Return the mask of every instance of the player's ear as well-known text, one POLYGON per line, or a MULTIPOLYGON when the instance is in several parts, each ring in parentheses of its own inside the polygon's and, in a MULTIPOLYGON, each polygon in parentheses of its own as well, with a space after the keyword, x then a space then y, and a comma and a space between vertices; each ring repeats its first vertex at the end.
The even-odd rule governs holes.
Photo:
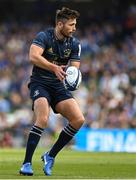
POLYGON ((63 24, 60 20, 57 24, 57 26, 61 29, 63 26, 63 24))

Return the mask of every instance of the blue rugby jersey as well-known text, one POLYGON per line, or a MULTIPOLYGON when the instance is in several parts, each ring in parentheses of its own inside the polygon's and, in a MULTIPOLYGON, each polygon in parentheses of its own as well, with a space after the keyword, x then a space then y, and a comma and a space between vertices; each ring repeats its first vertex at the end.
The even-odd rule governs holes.
MULTIPOLYGON (((45 31, 39 32, 36 36, 32 43, 44 49, 44 51, 42 55, 44 57, 49 61, 55 64, 60 65, 66 65, 70 62, 68 61, 80 61, 81 48, 80 43, 75 37, 71 37, 67 38, 66 37, 64 41, 60 40, 57 40, 54 33, 54 28, 50 28, 45 31)), ((37 81, 39 82, 40 80, 44 83, 45 80, 46 82, 57 78, 55 74, 52 72, 45 69, 43 69, 34 65, 33 67, 31 79, 31 83, 33 81, 37 81)))

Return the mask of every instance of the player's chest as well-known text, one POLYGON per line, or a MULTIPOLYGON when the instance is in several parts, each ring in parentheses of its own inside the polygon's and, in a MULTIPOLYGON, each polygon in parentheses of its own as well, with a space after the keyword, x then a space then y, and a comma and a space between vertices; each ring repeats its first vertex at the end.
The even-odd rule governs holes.
POLYGON ((68 59, 70 58, 72 46, 71 47, 71 43, 66 41, 67 42, 62 42, 55 40, 51 40, 49 44, 48 45, 46 52, 48 55, 49 56, 55 60, 60 59, 64 59, 62 60, 68 59))

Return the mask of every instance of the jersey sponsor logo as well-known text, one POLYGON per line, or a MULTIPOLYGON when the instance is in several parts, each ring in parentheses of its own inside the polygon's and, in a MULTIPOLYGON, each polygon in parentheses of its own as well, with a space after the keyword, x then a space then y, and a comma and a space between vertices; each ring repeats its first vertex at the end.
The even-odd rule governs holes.
POLYGON ((52 63, 58 65, 66 65, 66 63, 64 62, 53 61, 49 61, 52 63))

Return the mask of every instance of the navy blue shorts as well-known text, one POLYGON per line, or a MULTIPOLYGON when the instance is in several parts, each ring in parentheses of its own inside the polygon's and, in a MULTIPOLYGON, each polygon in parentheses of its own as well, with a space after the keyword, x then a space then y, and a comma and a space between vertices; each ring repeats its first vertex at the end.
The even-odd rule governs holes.
POLYGON ((57 113, 55 109, 56 104, 61 101, 68 99, 73 98, 72 93, 65 89, 65 88, 63 84, 63 83, 58 80, 57 80, 52 83, 42 84, 38 82, 33 82, 29 83, 28 87, 29 87, 30 92, 30 96, 33 102, 32 107, 32 111, 34 108, 34 101, 39 98, 41 97, 45 97, 55 113, 57 113))

